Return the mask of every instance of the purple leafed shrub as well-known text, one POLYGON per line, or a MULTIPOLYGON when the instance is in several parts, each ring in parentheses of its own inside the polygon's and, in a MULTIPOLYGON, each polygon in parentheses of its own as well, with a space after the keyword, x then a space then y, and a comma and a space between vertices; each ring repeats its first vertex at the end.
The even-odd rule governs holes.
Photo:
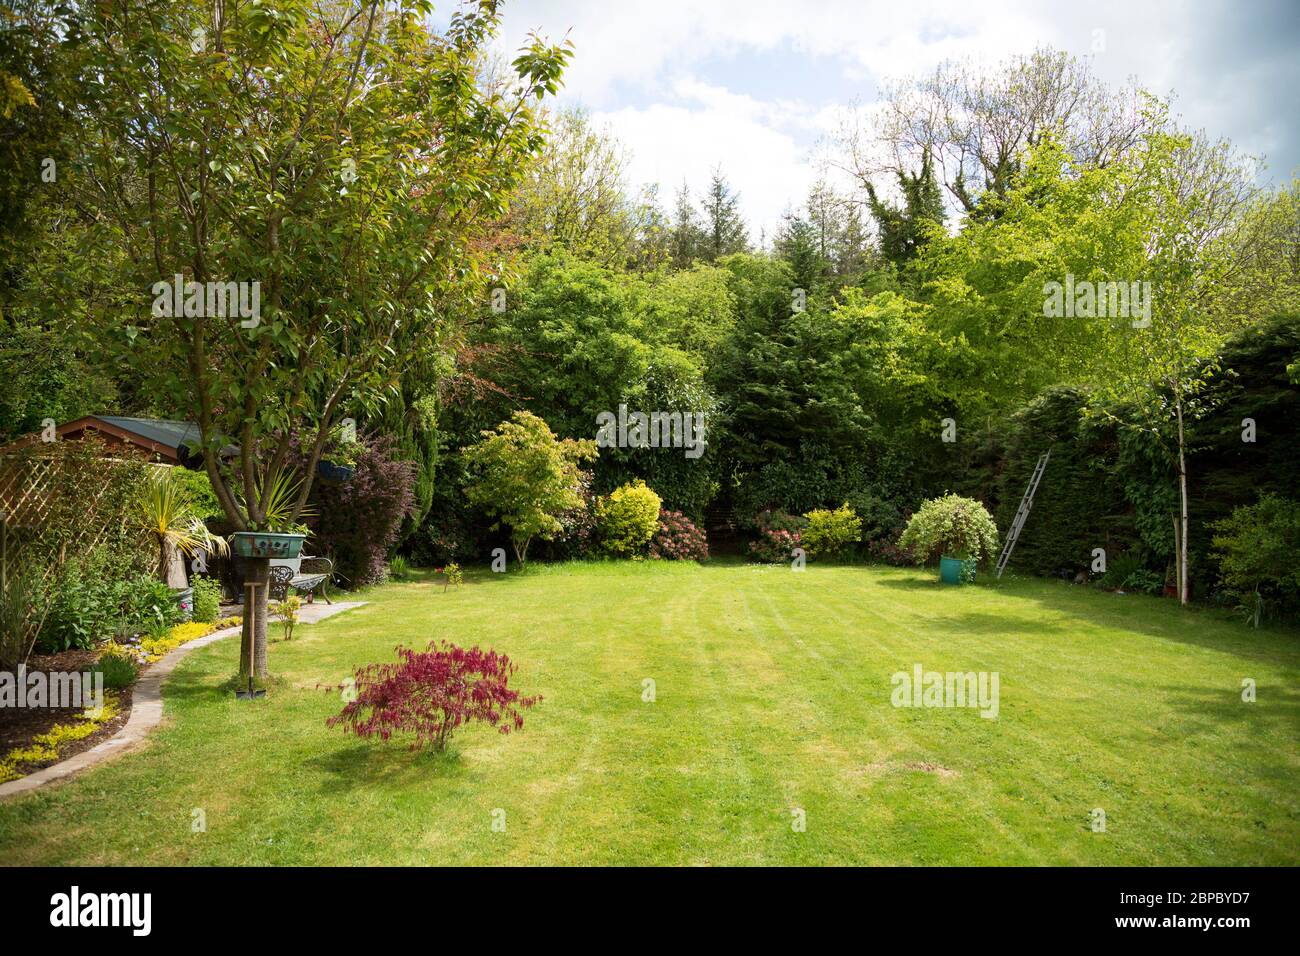
POLYGON ((898 566, 906 566, 914 563, 910 554, 898 544, 899 540, 911 515, 904 515, 903 522, 886 533, 870 540, 867 547, 869 560, 877 562, 898 566))
POLYGON ((428 747, 441 752, 456 729, 472 721, 484 721, 504 734, 523 728, 523 712, 541 701, 541 695, 525 696, 507 686, 515 667, 506 655, 475 647, 466 649, 444 641, 431 643, 424 653, 399 646, 397 662, 365 665, 355 671, 355 698, 347 703, 340 714, 327 719, 328 727, 340 726, 362 738, 378 737, 386 742, 394 733, 414 735, 411 750, 428 747))
POLYGON ((660 512, 658 529, 650 543, 650 557, 656 559, 701 561, 708 559, 708 550, 705 532, 684 515, 679 512, 665 509, 660 512))
POLYGON ((589 471, 579 471, 579 492, 582 502, 577 507, 564 511, 557 515, 563 529, 551 546, 550 550, 553 556, 564 558, 580 558, 589 556, 595 549, 597 528, 596 499, 592 491, 593 473, 589 471))
POLYGON ((335 483, 316 481, 311 496, 318 515, 309 522, 313 532, 306 545, 311 553, 329 556, 335 561, 335 570, 349 587, 378 582, 384 577, 387 552, 396 542, 403 519, 414 507, 415 468, 414 463, 391 458, 393 443, 389 438, 365 439, 351 480, 335 483))

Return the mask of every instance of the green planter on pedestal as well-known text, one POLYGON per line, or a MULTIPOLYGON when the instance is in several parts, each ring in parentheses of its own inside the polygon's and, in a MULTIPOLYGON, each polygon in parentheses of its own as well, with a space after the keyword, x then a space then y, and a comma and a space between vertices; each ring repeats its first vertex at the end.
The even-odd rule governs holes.
POLYGON ((293 533, 255 532, 236 532, 230 536, 231 550, 235 555, 252 558, 293 558, 299 556, 305 535, 293 533))

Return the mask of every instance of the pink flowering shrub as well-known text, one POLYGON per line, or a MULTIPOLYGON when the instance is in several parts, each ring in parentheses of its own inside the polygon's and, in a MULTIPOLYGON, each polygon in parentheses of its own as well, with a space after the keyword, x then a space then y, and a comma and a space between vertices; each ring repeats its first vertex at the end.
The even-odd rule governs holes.
POLYGON ((548 542, 550 556, 562 558, 580 558, 590 556, 595 550, 598 522, 596 509, 597 499, 592 490, 593 476, 592 471, 579 471, 578 492, 582 502, 578 506, 561 512, 556 515, 563 529, 553 542, 548 542))
POLYGON ((749 546, 751 557, 761 562, 777 563, 791 560, 794 549, 801 546, 803 529, 806 525, 804 519, 778 511, 767 510, 760 513, 756 518, 754 523, 758 536, 749 546))
POLYGON ((476 719, 497 727, 502 734, 523 728, 523 712, 541 701, 541 695, 522 696, 507 685, 516 668, 505 655, 475 647, 467 650, 446 641, 430 643, 429 649, 421 653, 405 647, 397 647, 398 662, 365 665, 355 671, 355 698, 347 703, 340 714, 326 719, 329 727, 339 725, 362 738, 378 737, 386 742, 395 732, 414 734, 413 751, 428 746, 442 752, 455 729, 476 719))
POLYGON ((705 532, 680 512, 664 509, 659 514, 658 529, 650 543, 650 557, 654 559, 702 561, 708 559, 708 550, 705 532))

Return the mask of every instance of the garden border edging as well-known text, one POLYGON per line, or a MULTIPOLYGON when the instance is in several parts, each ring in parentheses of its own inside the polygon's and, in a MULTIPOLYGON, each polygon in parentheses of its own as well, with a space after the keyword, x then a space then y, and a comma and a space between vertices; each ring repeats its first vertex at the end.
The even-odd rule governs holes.
MULTIPOLYGON (((142 742, 161 721, 163 713, 162 684, 184 657, 193 650, 240 633, 241 625, 217 631, 181 645, 153 664, 134 686, 131 711, 127 723, 113 736, 88 749, 52 765, 15 780, 0 784, 0 799, 38 789, 52 782, 66 778, 117 755, 128 751, 142 742)), ((310 605, 301 609, 302 623, 313 623, 369 603, 361 602, 342 602, 324 606, 310 605), (320 607, 320 612, 307 619, 308 608, 320 607)))

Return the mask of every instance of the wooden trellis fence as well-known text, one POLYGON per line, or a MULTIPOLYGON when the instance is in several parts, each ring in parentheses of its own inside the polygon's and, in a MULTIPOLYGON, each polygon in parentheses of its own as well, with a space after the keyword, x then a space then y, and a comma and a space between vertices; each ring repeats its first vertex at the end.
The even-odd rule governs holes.
POLYGON ((127 533, 128 510, 136 482, 148 472, 141 462, 108 458, 102 444, 93 440, 30 445, 0 455, 0 603, 0 625, 4 656, 26 660, 51 608, 53 585, 70 559, 93 551, 113 536, 127 533))

